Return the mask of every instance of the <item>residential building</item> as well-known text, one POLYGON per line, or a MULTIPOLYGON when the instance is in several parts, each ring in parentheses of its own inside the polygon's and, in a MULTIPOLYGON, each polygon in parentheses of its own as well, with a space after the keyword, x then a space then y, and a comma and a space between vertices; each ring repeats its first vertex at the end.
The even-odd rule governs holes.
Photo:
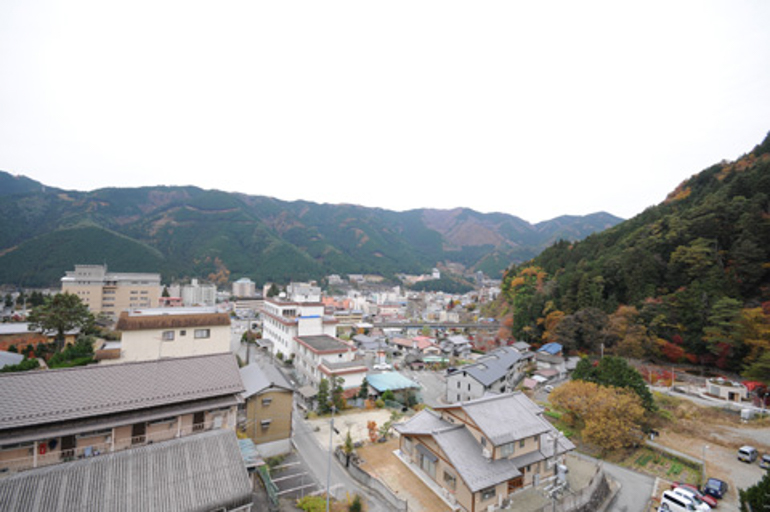
POLYGON ((548 352, 539 351, 535 353, 535 359, 539 374, 540 373, 548 378, 558 377, 562 377, 566 375, 566 359, 560 355, 554 355, 548 352))
POLYGON ((288 300, 299 302, 303 302, 316 303, 321 302, 321 288, 312 283, 292 283, 287 286, 286 292, 288 300))
POLYGON ((472 345, 469 339, 461 335, 455 335, 447 338, 441 342, 441 346, 445 353, 460 357, 464 357, 468 355, 472 349, 472 345))
POLYGON ((316 336, 300 336, 295 339, 297 346, 295 365, 303 384, 311 386, 317 391, 321 379, 331 380, 333 378, 340 378, 342 387, 346 390, 359 389, 368 370, 364 361, 356 357, 357 350, 354 346, 329 335, 318 335, 316 336))
POLYGON ((160 273, 125 273, 109 272, 106 265, 76 265, 74 271, 67 271, 61 281, 63 293, 71 293, 77 295, 89 308, 95 314, 103 313, 114 318, 122 311, 130 309, 141 308, 158 307, 162 290, 160 273))
POLYGON ((118 320, 116 330, 121 331, 121 349, 120 362, 143 361, 164 358, 224 353, 229 351, 231 338, 230 325, 230 316, 226 313, 219 313, 213 308, 162 308, 144 310, 124 311, 118 320))
POLYGON ((196 279, 192 279, 190 284, 181 286, 181 294, 183 306, 207 306, 211 307, 216 304, 217 292, 216 286, 213 284, 202 284, 196 279))
POLYGON ((214 429, 235 429, 239 396, 244 390, 234 354, 166 359, 110 365, 93 365, 64 369, 0 374, 0 470, 11 472, 47 466, 183 437, 214 429))
POLYGON ((239 370, 245 389, 242 395, 243 401, 240 407, 239 427, 255 444, 262 457, 271 457, 291 452, 292 416, 294 391, 292 385, 279 369, 267 363, 263 365, 253 363, 239 370))
POLYGON ((251 298, 256 297, 256 284, 250 279, 246 277, 243 277, 234 282, 232 286, 232 296, 235 298, 251 298))
POLYGON ((397 372, 391 371, 369 373, 366 377, 369 388, 369 394, 374 395, 379 398, 387 391, 391 391, 398 402, 403 404, 416 403, 416 393, 420 390, 420 385, 397 372))
POLYGON ((496 349, 481 357, 474 363, 460 367, 446 377, 445 399, 449 403, 463 402, 480 398, 489 392, 500 393, 512 391, 524 375, 524 371, 527 359, 515 349, 506 346, 496 349))
MULTIPOLYGON (((39 329, 30 330, 30 326, 28 322, 12 322, 10 323, 0 323, 0 350, 8 350, 11 346, 15 346, 20 353, 25 348, 29 345, 35 346, 40 343, 48 343, 53 341, 58 333, 55 331, 50 331, 44 332, 39 329)), ((65 332, 65 344, 71 344, 75 342, 77 337, 80 333, 80 329, 75 329, 65 332)))
POLYGON ((504 506, 515 505, 515 493, 521 489, 538 484, 543 480, 555 476, 557 463, 565 453, 574 449, 574 445, 560 434, 542 415, 543 410, 523 394, 517 393, 494 395, 455 405, 438 407, 433 411, 425 409, 407 421, 394 427, 400 435, 399 456, 409 469, 434 482, 444 491, 442 497, 463 511, 474 512, 504 506))
POLYGON ((320 302, 307 302, 289 301, 278 298, 269 298, 264 301, 261 313, 263 324, 263 339, 272 343, 271 351, 275 356, 280 352, 284 358, 293 358, 297 347, 294 341, 295 337, 325 335, 332 336, 336 334, 337 321, 333 318, 324 316, 324 305, 320 302))
POLYGON ((216 430, 193 436, 145 445, 131 450, 83 458, 69 463, 29 470, 0 479, 0 500, 3 510, 37 512, 69 512, 87 510, 126 512, 141 510, 188 511, 215 510, 225 512, 243 512, 252 510, 253 501, 251 484, 235 433, 227 430, 216 430))
POLYGON ((561 356, 562 354, 563 348, 561 344, 554 342, 550 342, 542 346, 538 351, 539 352, 557 356, 561 356))

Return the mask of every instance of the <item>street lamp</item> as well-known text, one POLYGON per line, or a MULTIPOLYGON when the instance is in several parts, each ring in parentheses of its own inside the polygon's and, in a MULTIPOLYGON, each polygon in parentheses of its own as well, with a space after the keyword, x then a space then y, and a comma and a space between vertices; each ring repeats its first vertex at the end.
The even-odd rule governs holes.
POLYGON ((709 445, 704 445, 702 450, 703 452, 703 467, 704 479, 705 477, 707 472, 706 459, 707 451, 709 447, 709 445))

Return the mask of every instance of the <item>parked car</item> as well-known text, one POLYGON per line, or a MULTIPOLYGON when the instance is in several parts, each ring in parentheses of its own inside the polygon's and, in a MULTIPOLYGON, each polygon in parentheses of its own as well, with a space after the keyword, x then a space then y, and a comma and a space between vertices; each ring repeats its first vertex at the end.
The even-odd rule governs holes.
POLYGON ((760 460, 760 467, 764 469, 770 469, 770 454, 764 454, 760 460))
POLYGON ((696 511, 696 506, 694 502, 688 498, 677 494, 673 491, 667 490, 663 492, 661 499, 661 504, 657 511, 662 512, 692 512, 696 511))
POLYGON ((711 507, 706 503, 698 497, 696 493, 686 488, 682 487, 676 487, 672 492, 677 496, 689 499, 695 506, 695 510, 699 512, 711 512, 711 507))
POLYGON ((712 508, 716 507, 718 503, 717 499, 712 496, 703 493, 694 485, 686 483, 674 482, 671 489, 679 488, 683 488, 693 492, 697 497, 707 504, 712 508))
POLYGON ((385 363, 378 363, 374 365, 373 364, 373 369, 376 370, 391 370, 392 368, 391 364, 385 363))
POLYGON ((545 392, 547 393, 551 393, 554 389, 555 388, 551 385, 546 385, 544 388, 545 392))
POLYGON ((738 451, 738 459, 744 462, 752 463, 756 460, 758 456, 758 452, 756 448, 747 445, 741 447, 738 451))
POLYGON ((709 478, 706 483, 701 490, 703 493, 711 496, 718 499, 722 499, 728 490, 728 484, 721 480, 714 478, 709 478))

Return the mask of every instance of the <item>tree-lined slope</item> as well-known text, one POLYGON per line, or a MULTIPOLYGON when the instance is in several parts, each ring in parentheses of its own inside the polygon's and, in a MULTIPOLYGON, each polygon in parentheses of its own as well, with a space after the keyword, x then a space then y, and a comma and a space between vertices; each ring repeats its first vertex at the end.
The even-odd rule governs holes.
MULTIPOLYGON (((556 235, 553 231, 506 214, 482 214, 468 209, 393 211, 349 205, 328 205, 304 201, 286 202, 271 198, 184 187, 107 188, 87 193, 51 189, 34 181, 0 172, 0 182, 16 184, 13 193, 0 194, 0 282, 29 287, 53 285, 77 263, 106 263, 115 271, 160 271, 166 279, 210 276, 215 280, 246 275, 258 281, 279 281, 318 279, 330 274, 370 273, 391 276, 399 272, 423 273, 439 263, 459 263, 470 269, 480 269, 495 277, 512 261, 523 261, 539 253, 556 235)), ((620 222, 618 218, 605 214, 572 218, 558 229, 560 234, 575 240, 620 222)))
POLYGON ((535 341, 559 340, 572 350, 598 350, 601 344, 610 351, 633 356, 653 355, 740 370, 758 362, 761 354, 770 350, 770 134, 762 144, 736 162, 717 164, 686 180, 661 204, 650 208, 636 217, 577 243, 558 242, 528 263, 511 267, 504 278, 504 292, 513 308, 509 324, 515 336, 535 341))

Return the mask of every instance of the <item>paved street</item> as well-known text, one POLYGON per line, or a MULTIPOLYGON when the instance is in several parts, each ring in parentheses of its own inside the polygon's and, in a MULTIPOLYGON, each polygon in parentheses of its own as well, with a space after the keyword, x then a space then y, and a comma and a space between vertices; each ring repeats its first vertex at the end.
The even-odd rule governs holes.
POLYGON ((309 468, 316 481, 320 483, 322 488, 326 488, 328 476, 331 493, 335 498, 344 499, 349 492, 349 495, 358 494, 366 500, 369 512, 385 512, 389 509, 370 497, 367 491, 348 475, 344 468, 332 457, 330 474, 329 471, 329 455, 328 446, 322 447, 317 440, 312 428, 308 422, 295 413, 293 421, 293 441, 298 452, 304 463, 305 468, 309 468))
MULTIPOLYGON (((652 495, 655 481, 655 478, 609 463, 603 462, 604 472, 621 485, 620 490, 607 510, 614 512, 649 512, 648 503, 652 495)), ((582 459, 597 462, 594 458, 575 452, 575 456, 582 459)))

